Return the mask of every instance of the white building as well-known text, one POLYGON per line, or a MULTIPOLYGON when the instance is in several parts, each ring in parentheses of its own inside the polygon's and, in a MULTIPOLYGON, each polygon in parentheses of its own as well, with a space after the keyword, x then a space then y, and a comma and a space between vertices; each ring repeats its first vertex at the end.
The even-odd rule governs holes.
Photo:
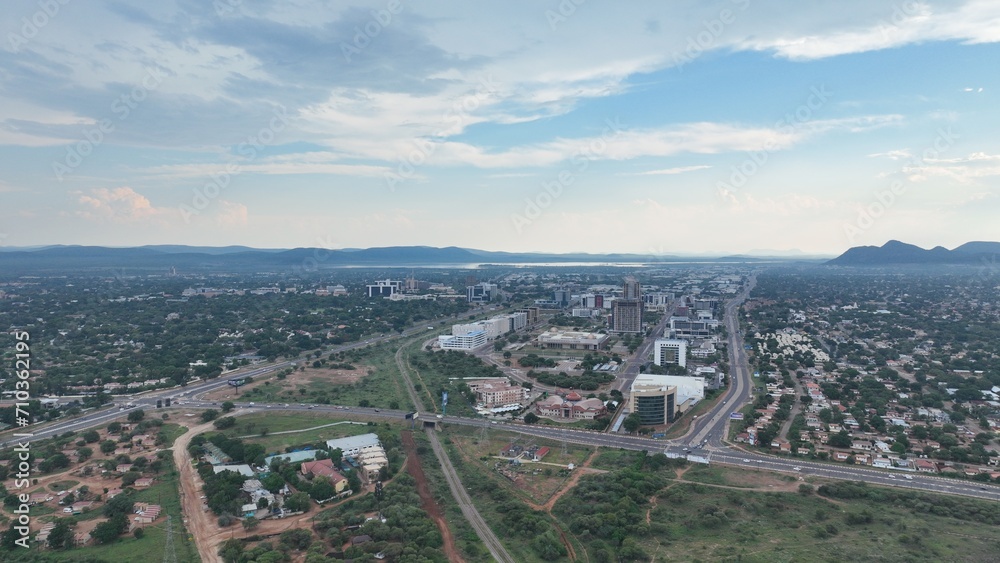
POLYGON ((636 379, 634 385, 639 387, 646 386, 653 386, 666 388, 674 386, 677 390, 677 397, 676 402, 678 406, 682 405, 689 400, 699 401, 704 398, 705 380, 703 377, 680 376, 673 376, 646 374, 640 374, 636 379))
POLYGON ((438 344, 443 349, 466 350, 471 350, 487 344, 487 336, 485 331, 480 329, 474 332, 462 335, 443 335, 438 337, 438 344))
POLYGON ((368 433, 360 435, 328 440, 326 444, 329 450, 340 449, 344 456, 355 457, 364 449, 374 446, 382 446, 376 433, 368 433))
POLYGON ((686 368, 687 346, 686 341, 677 339, 657 339, 654 344, 654 363, 658 366, 662 366, 666 364, 675 364, 686 368))

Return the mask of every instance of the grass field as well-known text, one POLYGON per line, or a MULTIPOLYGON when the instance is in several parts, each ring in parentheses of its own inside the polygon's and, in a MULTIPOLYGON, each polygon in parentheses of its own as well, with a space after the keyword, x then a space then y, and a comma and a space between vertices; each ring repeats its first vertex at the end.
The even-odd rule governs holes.
MULTIPOLYGON (((971 519, 960 520, 917 510, 918 502, 894 501, 873 486, 871 498, 849 500, 826 498, 813 492, 813 487, 790 477, 770 473, 694 465, 676 470, 661 470, 666 483, 655 493, 630 506, 633 520, 621 521, 614 500, 624 492, 617 489, 609 505, 595 504, 593 485, 586 494, 568 494, 559 501, 557 511, 565 528, 585 542, 592 560, 600 560, 609 553, 623 553, 616 543, 614 529, 583 529, 587 521, 577 516, 597 516, 600 522, 617 522, 622 526, 633 526, 628 560, 779 562, 784 561, 995 561, 1000 539, 1000 529, 971 519), (636 519, 647 524, 635 526, 636 519)), ((633 462, 637 459, 625 452, 603 452, 593 465, 608 466, 633 462)), ((961 502, 973 515, 993 505, 970 500, 961 502)), ((602 482, 596 491, 629 486, 628 480, 602 482)), ((605 475, 581 479, 581 487, 591 479, 605 479, 605 475)), ((933 496, 928 495, 927 505, 934 506, 933 496)))
MULTIPOLYGON (((345 361, 368 373, 349 383, 328 375, 330 370, 306 367, 283 380, 271 375, 259 385, 255 382, 252 388, 240 391, 239 400, 261 402, 338 404, 342 405, 359 406, 363 400, 375 407, 392 408, 411 408, 410 402, 401 385, 394 359, 395 347, 390 343, 347 352, 345 361)), ((219 400, 236 400, 235 395, 219 400)))
POLYGON ((230 437, 253 436, 244 440, 249 443, 255 443, 263 445, 269 453, 283 451, 285 447, 311 443, 372 432, 385 428, 377 425, 372 426, 357 420, 347 421, 340 417, 323 413, 271 413, 261 412, 238 417, 236 426, 221 432, 230 437), (260 436, 263 428, 267 428, 267 436, 260 436), (279 432, 291 432, 285 434, 279 432))

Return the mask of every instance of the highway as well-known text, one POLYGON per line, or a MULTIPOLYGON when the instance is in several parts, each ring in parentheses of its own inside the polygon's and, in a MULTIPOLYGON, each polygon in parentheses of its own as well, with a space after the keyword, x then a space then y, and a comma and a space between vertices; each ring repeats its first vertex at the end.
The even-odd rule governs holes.
POLYGON ((751 400, 753 384, 742 333, 740 332, 738 315, 742 304, 756 285, 756 277, 752 274, 743 290, 734 298, 725 304, 724 320, 728 335, 728 348, 730 371, 730 384, 723 396, 714 407, 692 421, 691 428, 681 440, 690 443, 699 444, 707 440, 709 445, 718 448, 725 448, 724 438, 727 436, 730 413, 736 412, 751 400))

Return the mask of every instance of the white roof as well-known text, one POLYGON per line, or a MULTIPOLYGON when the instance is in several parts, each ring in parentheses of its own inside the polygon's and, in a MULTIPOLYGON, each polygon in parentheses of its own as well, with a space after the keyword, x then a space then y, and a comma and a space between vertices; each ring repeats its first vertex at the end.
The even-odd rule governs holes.
POLYGON ((371 433, 361 435, 342 438, 329 440, 326 443, 329 449, 340 449, 343 451, 353 450, 371 446, 381 445, 377 434, 371 433))

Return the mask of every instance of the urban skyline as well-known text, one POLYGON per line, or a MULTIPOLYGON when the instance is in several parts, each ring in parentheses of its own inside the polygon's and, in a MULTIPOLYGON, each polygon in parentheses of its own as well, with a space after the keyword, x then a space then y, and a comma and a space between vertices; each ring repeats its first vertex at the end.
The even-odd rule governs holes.
POLYGON ((509 2, 495 8, 379 0, 342 5, 320 2, 275 6, 243 2, 167 3, 137 7, 108 2, 11 5, 0 63, 7 80, 0 96, 0 198, 0 245, 19 246, 74 243, 113 246, 149 244, 244 245, 263 248, 429 245, 510 251, 722 254, 785 251, 832 255, 851 247, 897 239, 926 247, 1000 238, 994 218, 998 207, 997 76, 1000 6, 990 2, 855 2, 789 8, 781 3, 731 0, 686 5, 509 2))

